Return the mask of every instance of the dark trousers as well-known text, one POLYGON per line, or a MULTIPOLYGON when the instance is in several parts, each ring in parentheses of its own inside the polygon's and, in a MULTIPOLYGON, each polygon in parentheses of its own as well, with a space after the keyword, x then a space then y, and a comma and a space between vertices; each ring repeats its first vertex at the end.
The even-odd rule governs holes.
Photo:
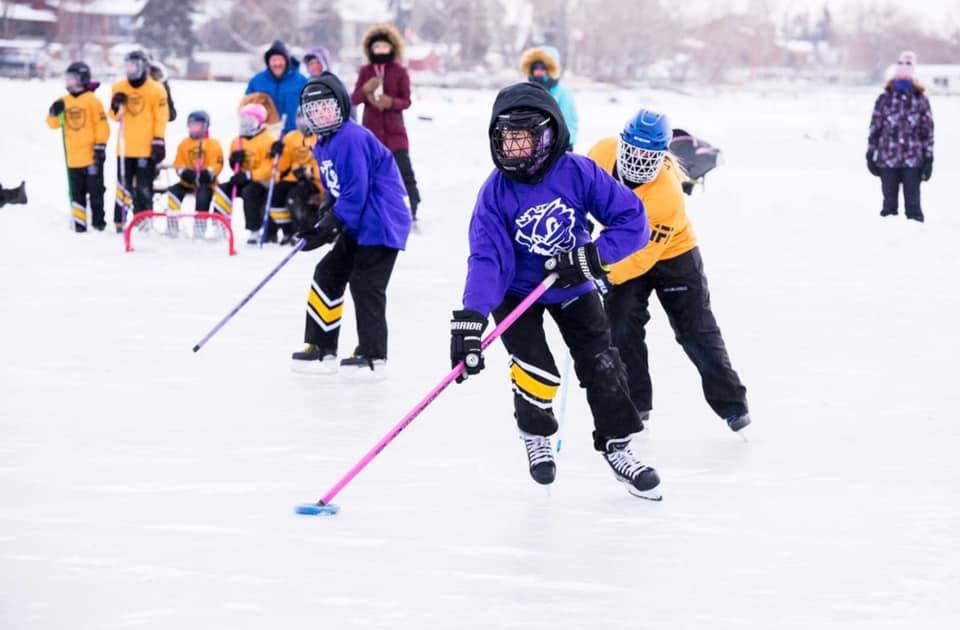
POLYGON ((417 208, 421 200, 408 150, 404 149, 400 149, 393 153, 407 192, 409 200, 412 216, 416 217, 417 208))
POLYGON ((685 254, 659 262, 645 274, 613 288, 606 297, 606 307, 613 334, 613 343, 619 350, 627 367, 631 398, 640 412, 652 410, 652 389, 645 335, 645 326, 650 318, 648 307, 650 295, 654 290, 666 313, 677 340, 700 373, 704 395, 711 408, 722 418, 747 413, 746 389, 731 365, 719 327, 711 310, 709 292, 699 249, 695 248, 685 254))
MULTIPOLYGON (((585 389, 594 420, 594 446, 601 452, 607 439, 624 437, 642 430, 640 415, 630 399, 625 367, 611 341, 610 328, 599 297, 594 291, 565 304, 534 304, 500 337, 511 357, 511 377, 514 394, 515 417, 520 430, 530 434, 547 436, 555 434, 559 427, 552 408, 552 401, 560 385, 560 376, 546 339, 543 327, 544 312, 548 312, 555 321, 572 356, 576 374, 581 387, 585 389)), ((523 299, 509 294, 493 313, 495 320, 500 323, 523 299)))
POLYGON ((903 189, 905 213, 908 218, 922 221, 924 217, 921 208, 920 193, 921 175, 919 167, 900 167, 898 168, 880 168, 880 175, 883 197, 883 207, 881 212, 882 216, 898 214, 899 195, 901 184, 903 189))
POLYGON ((343 233, 316 267, 308 298, 305 335, 305 342, 316 345, 336 355, 343 309, 344 295, 348 283, 356 312, 358 343, 353 355, 371 358, 387 358, 386 291, 399 250, 380 246, 360 246, 349 234, 343 233))
MULTIPOLYGON (((130 209, 134 214, 141 211, 153 209, 153 183, 155 171, 152 161, 148 158, 129 158, 123 158, 125 173, 121 183, 132 196, 130 209)), ((114 223, 120 223, 123 217, 121 205, 118 201, 115 205, 114 214, 114 223)), ((120 178, 120 158, 118 158, 118 181, 120 178)))
POLYGON ((88 167, 76 168, 69 168, 68 173, 70 184, 72 212, 74 227, 77 232, 87 231, 86 212, 89 197, 89 206, 92 216, 92 223, 94 228, 101 230, 105 227, 104 196, 105 190, 102 169, 94 165, 88 167))
POLYGON ((211 203, 213 198, 213 188, 209 185, 200 186, 196 189, 187 187, 181 183, 177 183, 170 187, 167 192, 176 199, 176 209, 178 210, 186 195, 195 193, 196 199, 195 208, 196 212, 209 212, 211 203))
MULTIPOLYGON (((267 187, 260 183, 255 181, 250 181, 237 191, 237 195, 242 199, 244 204, 245 226, 248 231, 256 231, 260 230, 263 222, 263 215, 266 202, 267 187)), ((222 185, 225 191, 232 191, 233 186, 228 182, 222 185)))

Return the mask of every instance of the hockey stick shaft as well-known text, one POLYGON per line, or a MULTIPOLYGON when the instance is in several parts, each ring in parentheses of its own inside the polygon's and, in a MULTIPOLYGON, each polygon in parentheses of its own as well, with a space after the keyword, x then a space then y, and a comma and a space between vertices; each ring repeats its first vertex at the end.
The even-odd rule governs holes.
POLYGON ((61 131, 61 135, 65 164, 69 205, 71 209, 71 228, 75 223, 72 215, 73 209, 73 192, 71 179, 69 169, 69 164, 67 144, 65 130, 65 113, 61 112, 58 116, 58 119, 61 131))
MULTIPOLYGON (((465 368, 462 360, 419 402, 344 475, 319 501, 317 505, 326 505, 354 478, 428 406, 454 381, 462 374, 465 368)), ((499 323, 481 343, 481 348, 486 349, 545 293, 557 278, 556 274, 550 274, 499 323)))
POLYGON ((195 354, 227 323, 281 270, 307 243, 305 239, 300 239, 294 246, 291 252, 286 255, 232 310, 192 348, 195 354))
MULTIPOLYGON (((272 205, 273 195, 281 154, 279 153, 274 157, 271 172, 271 177, 268 189, 260 233, 258 246, 262 248, 265 241, 269 221, 271 205, 272 205)), ((283 114, 281 121, 282 126, 285 126, 287 115, 283 114)))

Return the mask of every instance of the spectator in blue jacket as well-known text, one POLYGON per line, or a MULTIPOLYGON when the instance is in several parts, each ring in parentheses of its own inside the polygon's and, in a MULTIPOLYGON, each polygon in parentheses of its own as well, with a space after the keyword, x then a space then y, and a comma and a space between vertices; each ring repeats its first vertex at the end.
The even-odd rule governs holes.
POLYGON ((296 112, 299 105, 300 93, 308 80, 298 71, 300 61, 291 55, 286 45, 281 40, 275 40, 264 54, 266 69, 254 75, 249 82, 245 94, 261 92, 270 96, 280 116, 286 115, 286 121, 283 130, 284 134, 296 128, 296 112))
POLYGON ((579 123, 578 116, 572 93, 566 86, 560 84, 559 79, 560 75, 559 52, 553 46, 544 46, 529 49, 523 53, 520 66, 521 72, 531 82, 537 83, 545 87, 557 103, 559 107, 569 132, 569 150, 573 149, 577 139, 579 123))

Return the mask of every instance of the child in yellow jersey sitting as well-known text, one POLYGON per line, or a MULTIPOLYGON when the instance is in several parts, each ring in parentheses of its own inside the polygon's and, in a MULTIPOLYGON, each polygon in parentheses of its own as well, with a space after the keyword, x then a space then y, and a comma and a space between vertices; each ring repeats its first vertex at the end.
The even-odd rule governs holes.
POLYGON ((311 228, 319 219, 319 204, 323 196, 319 167, 313 155, 313 148, 316 143, 316 136, 309 131, 302 111, 298 108, 296 119, 297 128, 287 133, 282 140, 276 142, 271 150, 271 157, 280 155, 277 179, 272 200, 266 235, 266 241, 276 240, 278 228, 283 229, 284 237, 280 244, 293 244, 294 234, 311 228))
POLYGON ((605 304, 611 326, 613 341, 627 367, 631 398, 646 420, 652 407, 652 391, 645 340, 645 326, 650 318, 648 307, 650 294, 655 291, 681 346, 698 369, 707 402, 732 430, 739 431, 750 423, 745 388, 731 365, 720 330, 711 309, 709 293, 697 242, 686 214, 681 184, 684 177, 679 167, 667 153, 673 132, 664 114, 643 109, 628 122, 619 138, 604 138, 587 153, 598 165, 635 192, 642 201, 651 225, 650 242, 642 249, 612 265, 600 288, 605 294, 605 304))
MULTIPOLYGON (((179 144, 173 166, 181 180, 168 189, 167 205, 170 211, 179 212, 184 198, 191 193, 195 194, 195 212, 210 212, 211 202, 215 207, 215 212, 229 219, 231 210, 228 198, 216 185, 217 178, 223 169, 224 162, 222 148, 217 140, 209 137, 210 118, 207 112, 201 110, 192 112, 187 117, 188 136, 179 144)), ((197 219, 194 223, 195 236, 202 237, 206 230, 206 219, 197 219)))
POLYGON ((247 104, 240 108, 239 113, 240 134, 230 142, 229 164, 234 173, 222 187, 232 197, 239 195, 243 200, 246 228, 248 232, 247 244, 258 244, 268 188, 272 172, 272 160, 269 155, 270 150, 276 139, 266 128, 267 110, 260 104, 247 104))
POLYGON ((60 114, 64 120, 64 136, 72 217, 75 232, 87 231, 87 209, 88 197, 94 229, 101 231, 105 228, 103 167, 105 160, 105 148, 110 132, 103 106, 94 93, 99 83, 91 80, 90 66, 82 62, 74 62, 68 66, 65 75, 67 94, 53 102, 48 112, 47 125, 53 129, 60 129, 60 114))

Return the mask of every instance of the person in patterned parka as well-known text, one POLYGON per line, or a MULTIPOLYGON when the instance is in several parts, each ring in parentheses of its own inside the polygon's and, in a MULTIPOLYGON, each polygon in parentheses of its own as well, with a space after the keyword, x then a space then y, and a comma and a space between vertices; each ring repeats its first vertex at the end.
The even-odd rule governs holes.
POLYGON ((876 99, 869 131, 867 161, 868 171, 881 178, 883 197, 881 216, 898 215, 899 185, 903 185, 906 218, 924 222, 920 199, 920 183, 931 179, 933 164, 934 125, 930 104, 925 94, 925 89, 913 76, 916 60, 915 52, 905 51, 900 54, 894 76, 887 83, 883 93, 876 99))

